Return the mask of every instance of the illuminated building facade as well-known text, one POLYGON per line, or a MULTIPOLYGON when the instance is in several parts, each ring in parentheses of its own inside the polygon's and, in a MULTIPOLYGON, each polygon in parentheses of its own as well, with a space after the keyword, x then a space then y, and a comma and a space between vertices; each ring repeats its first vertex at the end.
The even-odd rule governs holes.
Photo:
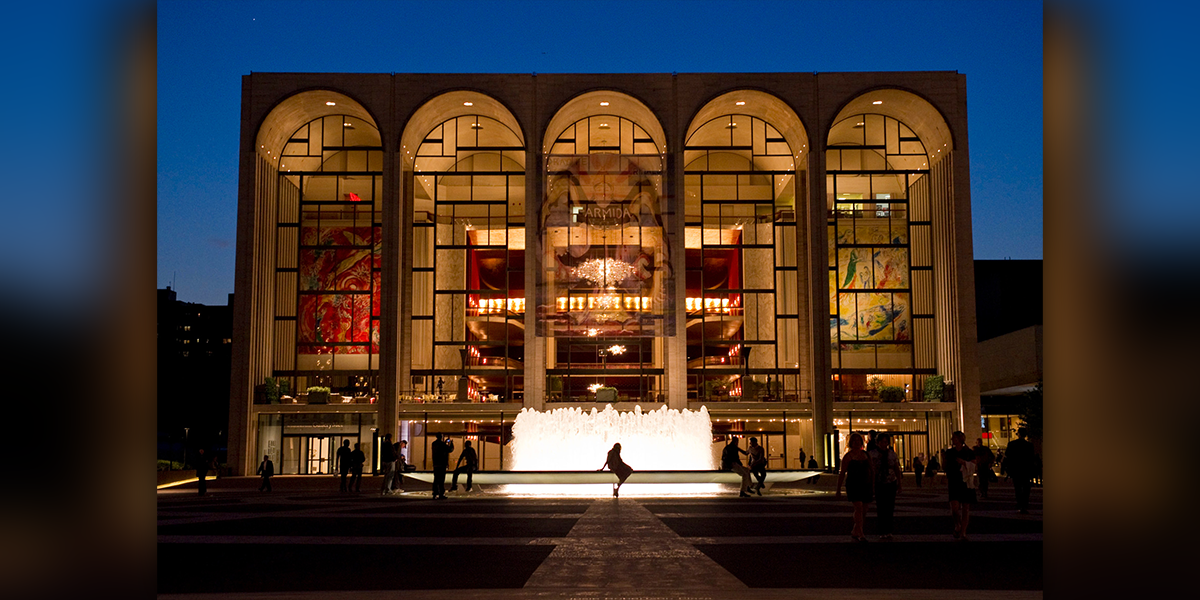
POLYGON ((409 440, 408 460, 421 467, 432 432, 475 438, 484 469, 503 469, 510 426, 519 410, 566 406, 708 408, 717 434, 743 433, 765 439, 773 468, 796 468, 800 448, 826 467, 841 435, 853 430, 892 430, 905 458, 946 446, 950 430, 963 429, 972 440, 981 428, 976 360, 965 76, 954 72, 748 74, 251 74, 243 79, 234 350, 228 463, 244 474, 269 452, 284 473, 329 473, 334 450, 345 438, 361 444, 374 461, 380 435, 409 440))

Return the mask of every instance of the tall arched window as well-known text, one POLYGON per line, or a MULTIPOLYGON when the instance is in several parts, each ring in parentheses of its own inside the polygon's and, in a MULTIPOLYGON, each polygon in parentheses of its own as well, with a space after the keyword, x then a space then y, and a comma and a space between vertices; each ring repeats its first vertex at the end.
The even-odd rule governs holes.
POLYGON ((310 386, 330 387, 333 393, 354 397, 374 395, 378 370, 382 161, 380 133, 372 123, 353 115, 333 114, 316 118, 295 130, 286 140, 276 162, 279 178, 276 192, 275 346, 275 375, 294 377, 296 392, 310 386))
POLYGON ((706 402, 729 401, 798 400, 802 392, 800 378, 801 317, 797 298, 803 293, 798 284, 798 269, 803 265, 797 232, 797 218, 804 218, 804 172, 797 173, 797 157, 804 152, 801 126, 792 112, 793 123, 771 123, 757 115, 771 110, 776 114, 787 114, 777 107, 783 103, 759 94, 743 93, 724 96, 710 103, 692 127, 685 146, 685 241, 687 280, 687 353, 689 396, 706 402), (790 142, 781 131, 787 126, 799 139, 790 142), (750 101, 758 114, 742 112, 750 101))
POLYGON ((520 401, 523 382, 525 308, 524 255, 525 150, 521 136, 499 120, 479 114, 461 114, 438 123, 420 142, 414 160, 413 235, 413 303, 412 368, 416 391, 472 401, 520 401))
POLYGON ((879 386, 895 386, 910 394, 919 383, 914 375, 935 373, 932 352, 917 352, 933 342, 932 267, 928 194, 915 193, 926 185, 930 170, 928 153, 922 141, 905 123, 887 115, 864 113, 845 116, 831 127, 826 155, 829 226, 830 339, 837 400, 877 400, 879 386), (924 336, 923 344, 915 345, 913 339, 924 336))
POLYGON ((643 104, 627 96, 611 92, 598 92, 575 99, 552 122, 546 157, 546 195, 540 211, 539 334, 547 340, 548 401, 660 401, 665 370, 665 333, 671 329, 672 281, 669 246, 664 227, 662 135, 656 124, 638 123, 634 118, 650 115, 643 104), (564 115, 587 115, 561 126, 564 115))

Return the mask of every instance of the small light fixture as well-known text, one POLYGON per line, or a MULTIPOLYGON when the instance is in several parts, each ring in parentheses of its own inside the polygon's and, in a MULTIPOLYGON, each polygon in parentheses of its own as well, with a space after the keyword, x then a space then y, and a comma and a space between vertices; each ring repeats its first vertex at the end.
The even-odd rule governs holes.
POLYGON ((605 101, 601 101, 603 102, 600 102, 600 106, 609 106, 609 102, 605 101))
POLYGON ((335 102, 331 101, 327 101, 325 104, 328 106, 335 106, 336 104, 335 102))
POLYGON ((602 123, 597 127, 600 129, 610 129, 610 127, 608 123, 602 123))
POLYGON ((729 129, 733 129, 737 128, 737 124, 735 122, 731 122, 731 123, 725 126, 725 128, 729 129))
POLYGON ((472 130, 473 129, 478 130, 483 128, 483 126, 477 122, 476 123, 472 123, 470 126, 472 130))
POLYGON ((881 100, 877 100, 871 103, 874 105, 881 105, 883 102, 881 100))
POLYGON ((344 121, 343 126, 349 128, 353 128, 353 125, 349 122, 345 122, 344 121))
POLYGON ((738 106, 743 106, 745 105, 745 101, 738 101, 734 103, 738 106))
POLYGON ((463 103, 463 105, 468 107, 473 106, 473 103, 468 101, 467 101, 463 103))

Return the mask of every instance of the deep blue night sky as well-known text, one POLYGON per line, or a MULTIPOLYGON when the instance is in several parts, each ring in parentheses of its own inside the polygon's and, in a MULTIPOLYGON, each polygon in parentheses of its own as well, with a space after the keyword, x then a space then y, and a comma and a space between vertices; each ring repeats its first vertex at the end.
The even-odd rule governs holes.
POLYGON ((598 2, 551 2, 165 2, 158 5, 157 288, 173 284, 183 301, 222 305, 233 291, 241 76, 254 72, 488 72, 496 73, 693 72, 956 71, 966 74, 975 258, 1041 259, 1043 255, 1043 68, 1042 7, 1041 2, 598 2))

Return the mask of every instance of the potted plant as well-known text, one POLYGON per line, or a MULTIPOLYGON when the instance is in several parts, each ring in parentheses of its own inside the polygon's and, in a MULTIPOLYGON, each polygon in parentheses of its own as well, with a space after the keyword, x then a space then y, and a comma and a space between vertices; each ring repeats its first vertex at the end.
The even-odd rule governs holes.
POLYGON ((310 386, 307 390, 309 404, 327 404, 330 392, 330 388, 321 386, 310 386))
POLYGON ((885 402, 903 402, 905 395, 904 388, 897 386, 891 386, 885 385, 878 388, 877 393, 880 401, 885 402))
POLYGON ((611 403, 616 401, 617 397, 617 388, 610 386, 603 386, 598 388, 595 393, 595 400, 599 403, 611 403))
POLYGON ((264 381, 264 390, 267 403, 272 404, 278 404, 280 399, 280 389, 279 382, 273 377, 266 377, 264 381))

